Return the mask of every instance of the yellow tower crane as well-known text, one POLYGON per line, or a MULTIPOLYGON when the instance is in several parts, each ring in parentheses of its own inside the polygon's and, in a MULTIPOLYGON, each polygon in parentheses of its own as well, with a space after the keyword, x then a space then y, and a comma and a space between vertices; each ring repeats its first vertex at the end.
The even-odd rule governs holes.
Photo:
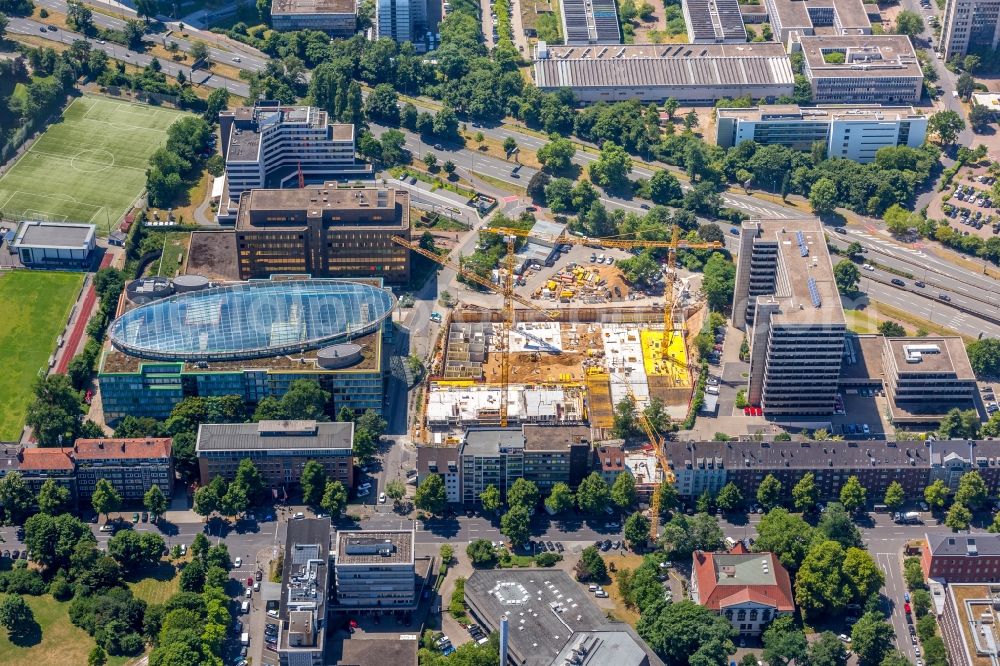
POLYGON ((516 294, 513 287, 513 246, 516 239, 512 234, 505 237, 508 248, 506 260, 506 273, 500 286, 470 271, 464 269, 456 263, 422 248, 418 245, 398 236, 392 237, 392 241, 444 266, 451 268, 464 277, 490 290, 503 296, 503 305, 501 315, 501 331, 497 345, 500 347, 501 376, 500 427, 505 428, 508 424, 508 406, 510 363, 510 333, 514 326, 514 302, 539 312, 550 319, 557 319, 561 314, 557 311, 550 311, 539 307, 530 301, 516 294))

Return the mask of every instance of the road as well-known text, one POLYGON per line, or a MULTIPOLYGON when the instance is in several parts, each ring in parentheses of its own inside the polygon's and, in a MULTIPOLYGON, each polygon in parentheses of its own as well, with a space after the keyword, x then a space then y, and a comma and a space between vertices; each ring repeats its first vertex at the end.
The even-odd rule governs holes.
MULTIPOLYGON (((101 44, 98 39, 87 37, 81 34, 61 29, 52 32, 46 29, 45 24, 29 19, 10 17, 7 29, 10 33, 39 36, 45 39, 71 45, 76 40, 84 40, 90 43, 92 48, 102 50, 112 59, 125 61, 143 68, 150 63, 153 57, 144 53, 135 52, 119 44, 108 42, 101 44)), ((166 59, 160 59, 163 73, 176 78, 181 71, 193 85, 202 85, 209 88, 224 88, 236 95, 243 97, 249 96, 249 86, 246 82, 227 79, 201 69, 195 70, 166 59)))

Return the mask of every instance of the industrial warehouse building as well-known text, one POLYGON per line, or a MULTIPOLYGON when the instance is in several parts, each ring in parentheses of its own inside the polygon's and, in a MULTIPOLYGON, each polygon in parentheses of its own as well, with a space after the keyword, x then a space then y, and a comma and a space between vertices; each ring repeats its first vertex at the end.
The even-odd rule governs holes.
POLYGON ((621 43, 621 34, 616 4, 614 0, 563 0, 560 7, 564 40, 564 45, 617 44, 621 43))
POLYGON ((22 265, 29 268, 83 269, 90 265, 92 254, 96 246, 95 225, 89 225, 36 221, 29 221, 22 223, 10 247, 17 255, 22 265))
POLYGON ((392 188, 337 189, 335 182, 323 186, 297 189, 252 189, 242 194, 236 219, 237 262, 240 280, 288 273, 307 274, 317 277, 377 277, 389 282, 406 282, 409 278, 409 249, 391 241, 394 236, 410 240, 410 192, 392 188))
POLYGON ((683 0, 682 8, 687 28, 688 41, 695 44, 706 43, 746 43, 747 35, 738 0, 683 0))
POLYGON ((863 163, 873 161, 878 150, 884 147, 906 146, 916 148, 923 144, 926 136, 928 115, 910 106, 896 107, 873 105, 831 105, 812 107, 801 107, 797 105, 766 105, 752 108, 721 108, 717 110, 716 141, 718 145, 727 148, 749 140, 761 145, 776 144, 803 151, 811 150, 816 141, 825 144, 827 157, 840 157, 863 163))

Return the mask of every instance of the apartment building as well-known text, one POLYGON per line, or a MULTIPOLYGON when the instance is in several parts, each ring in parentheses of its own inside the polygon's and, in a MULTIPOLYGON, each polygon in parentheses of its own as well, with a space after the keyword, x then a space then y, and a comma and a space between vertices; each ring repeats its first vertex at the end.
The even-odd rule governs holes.
POLYGON ((759 636, 767 625, 778 616, 794 614, 795 606, 789 574, 773 552, 751 553, 740 542, 730 552, 720 553, 694 551, 690 591, 692 601, 726 618, 741 636, 759 636))
POLYGON ((245 459, 251 460, 260 472, 265 484, 274 489, 298 485, 304 465, 312 459, 322 465, 329 479, 342 482, 347 489, 353 486, 353 422, 320 422, 304 420, 300 421, 261 421, 257 423, 222 424, 203 424, 199 427, 196 449, 202 486, 208 484, 215 476, 221 476, 228 481, 233 479, 240 462, 245 459))
POLYGON ((419 446, 417 450, 417 484, 422 483, 430 474, 435 474, 441 477, 445 487, 448 503, 457 503, 462 501, 461 489, 460 460, 460 448, 454 445, 448 446, 434 445, 432 446, 419 446))
POLYGON ((925 577, 929 579, 937 579, 945 583, 993 583, 1000 582, 1000 535, 987 533, 963 534, 950 532, 925 533, 924 544, 921 555, 921 564, 925 577))
POLYGON ((1000 494, 1000 440, 952 440, 931 442, 928 446, 930 467, 928 485, 940 479, 952 492, 957 491, 961 476, 970 471, 977 471, 983 479, 991 497, 1000 494))
POLYGON ((323 182, 337 175, 366 175, 370 173, 370 165, 357 163, 355 159, 355 131, 351 124, 331 124, 326 111, 314 107, 284 105, 275 101, 259 101, 252 107, 241 107, 221 112, 219 118, 222 152, 226 163, 225 186, 219 205, 218 219, 220 223, 232 223, 240 196, 244 191, 257 188, 279 188, 297 185, 299 179, 323 182))
POLYGON ((883 358, 884 384, 891 420, 895 423, 937 423, 951 408, 976 409, 977 383, 962 339, 956 336, 913 339, 903 338, 885 338, 883 342, 883 358))
POLYGON ((73 454, 76 465, 77 492, 80 501, 86 501, 92 496, 97 483, 101 479, 108 480, 125 502, 141 501, 149 488, 156 484, 167 498, 173 495, 174 473, 171 438, 137 438, 127 439, 112 438, 108 439, 79 439, 74 443, 73 454))
POLYGON ((809 151, 818 142, 825 145, 827 157, 838 157, 864 163, 873 161, 878 150, 884 147, 908 146, 913 148, 920 147, 926 138, 927 115, 911 107, 895 107, 876 105, 829 105, 813 107, 801 107, 797 105, 767 105, 742 109, 717 108, 716 141, 719 146, 728 148, 748 140, 761 145, 782 145, 796 150, 809 151))
POLYGON ((271 6, 271 26, 277 30, 317 30, 327 32, 333 37, 350 37, 357 30, 357 8, 355 0, 273 0, 271 6))
POLYGON ((407 42, 423 46, 425 42, 425 31, 429 30, 427 23, 427 17, 428 11, 427 0, 378 0, 375 4, 375 18, 374 25, 376 38, 390 38, 400 43, 407 42))
POLYGON ((1000 0, 948 0, 945 8, 940 39, 939 50, 947 60, 978 50, 989 51, 996 50, 1000 42, 1000 0))
POLYGON ((335 568, 336 602, 341 609, 367 610, 372 612, 410 608, 417 603, 413 531, 339 531, 336 536, 335 568))
POLYGON ((288 521, 285 539, 284 564, 282 571, 281 594, 278 612, 279 630, 277 649, 281 666, 318 666, 324 663, 324 653, 326 645, 329 581, 331 526, 329 518, 319 519, 304 519, 288 521))
POLYGON ((604 442, 593 450, 593 471, 597 472, 606 483, 613 484, 618 475, 625 470, 625 456, 623 448, 623 440, 614 442, 604 442))
POLYGON ((13 456, 7 455, 5 474, 14 471, 18 472, 35 497, 44 483, 50 479, 54 480, 57 484, 70 490, 73 499, 78 498, 75 460, 73 456, 73 449, 68 447, 47 448, 25 447, 13 456))
POLYGON ((590 471, 591 432, 589 427, 581 426, 567 426, 563 427, 532 424, 525 424, 522 428, 524 443, 524 453, 523 472, 525 478, 535 483, 543 493, 549 492, 555 483, 562 482, 575 488, 590 471))
POLYGON ((839 380, 846 325, 821 224, 817 218, 751 220, 742 222, 733 309, 735 325, 748 331, 750 346, 750 369, 747 394, 748 404, 761 406, 768 417, 832 413, 839 380))
POLYGON ((273 274, 300 273, 320 277, 377 277, 389 282, 400 283, 409 280, 409 249, 392 242, 393 236, 410 240, 410 199, 407 190, 391 188, 338 189, 336 183, 331 182, 319 187, 296 189, 253 189, 242 193, 236 218, 237 261, 240 279, 267 277, 273 274))
POLYGON ((810 82, 813 102, 819 104, 912 104, 920 101, 923 84, 923 74, 909 37, 902 35, 827 36, 798 36, 798 43, 804 57, 804 73, 810 82))
POLYGON ((822 34, 851 36, 871 35, 871 24, 862 0, 763 0, 775 38, 783 44, 788 44, 792 36, 813 35, 817 34, 817 28, 822 34))
POLYGON ((524 439, 520 429, 471 429, 466 432, 460 455, 460 480, 463 504, 478 504, 480 495, 491 485, 496 486, 505 502, 509 487, 518 479, 524 477, 524 439))

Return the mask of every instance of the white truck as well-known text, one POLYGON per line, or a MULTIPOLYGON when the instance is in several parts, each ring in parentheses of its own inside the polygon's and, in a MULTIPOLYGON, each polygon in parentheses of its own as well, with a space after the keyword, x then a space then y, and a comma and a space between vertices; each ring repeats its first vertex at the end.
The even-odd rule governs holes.
POLYGON ((922 523, 919 512, 912 512, 898 513, 895 516, 895 522, 898 524, 918 524, 922 523))

